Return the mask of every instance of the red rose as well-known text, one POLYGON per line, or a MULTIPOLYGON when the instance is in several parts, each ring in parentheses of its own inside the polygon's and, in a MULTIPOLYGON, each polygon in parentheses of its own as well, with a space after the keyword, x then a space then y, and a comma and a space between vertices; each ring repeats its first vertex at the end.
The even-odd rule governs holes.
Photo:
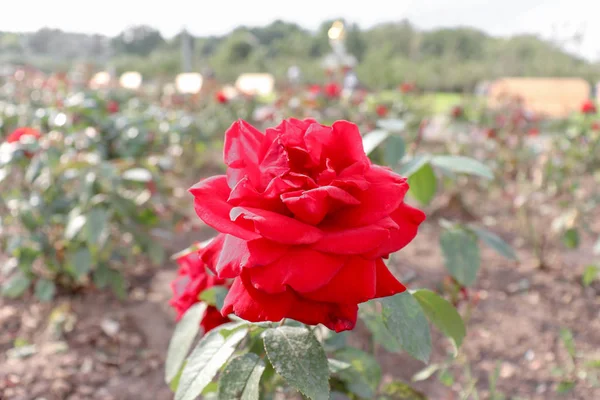
POLYGON ((407 82, 400 84, 400 91, 405 94, 415 91, 416 87, 417 86, 413 83, 407 82))
POLYGON ((229 100, 225 93, 222 91, 218 91, 216 94, 216 99, 218 103, 223 104, 224 104, 228 103, 229 100))
POLYGON ((376 108, 376 112, 379 117, 384 117, 388 114, 388 110, 386 106, 382 105, 378 105, 376 108))
POLYGON ((598 121, 594 121, 591 126, 591 130, 595 131, 599 131, 600 129, 600 122, 598 121))
POLYGON ((337 121, 331 127, 321 125, 313 120, 289 119, 263 133, 244 121, 235 122, 225 134, 224 160, 228 167, 227 174, 213 177, 201 181, 190 189, 195 198, 195 211, 205 223, 221 232, 200 257, 221 278, 235 278, 222 310, 223 315, 233 313, 249 321, 277 321, 287 317, 310 325, 323 324, 337 332, 352 329, 356 324, 358 304, 374 298, 390 296, 406 289, 388 270, 382 259, 405 246, 415 237, 419 225, 425 218, 424 213, 404 203, 403 199, 408 189, 407 180, 389 169, 371 164, 363 149, 361 136, 357 126, 347 121, 337 121))
POLYGON ((37 130, 33 128, 27 127, 21 127, 23 128, 18 128, 13 131, 6 139, 7 143, 12 143, 19 142, 23 136, 31 136, 36 139, 41 138, 41 133, 37 130))
POLYGON ((493 139, 496 138, 497 134, 495 129, 491 128, 488 128, 485 132, 487 138, 493 139))
POLYGON ((530 128, 528 132, 529 136, 538 136, 540 132, 538 128, 530 128))
MULTIPOLYGON (((194 251, 184 255, 176 260, 179 265, 178 276, 171 284, 173 296, 169 303, 177 312, 177 320, 179 320, 188 309, 194 304, 199 302, 199 295, 205 290, 214 286, 227 284, 225 280, 208 274, 203 261, 199 257, 207 252, 206 247, 198 251, 194 251)), ((209 306, 201 322, 205 333, 220 325, 229 322, 229 318, 223 317, 217 308, 213 306, 209 306)))
POLYGON ((595 114, 597 111, 596 106, 593 101, 589 100, 586 100, 581 106, 581 112, 584 114, 595 114))
POLYGON ((317 84, 313 84, 308 87, 308 91, 312 94, 314 95, 318 95, 321 91, 321 86, 317 84))
POLYGON ((339 97, 341 93, 341 89, 339 85, 334 82, 330 82, 332 83, 328 83, 324 88, 324 91, 327 97, 331 98, 335 98, 339 97))
POLYGON ((460 106, 454 106, 451 111, 451 114, 453 118, 459 118, 463 116, 464 111, 462 107, 460 106))
POLYGON ((107 111, 111 114, 113 114, 119 112, 120 107, 118 102, 113 100, 112 100, 107 103, 107 111))

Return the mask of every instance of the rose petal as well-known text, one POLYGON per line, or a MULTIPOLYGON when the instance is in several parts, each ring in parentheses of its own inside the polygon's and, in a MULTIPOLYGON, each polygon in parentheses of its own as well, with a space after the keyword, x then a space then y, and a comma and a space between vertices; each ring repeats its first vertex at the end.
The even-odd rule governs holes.
POLYGON ((323 229, 323 238, 313 246, 314 249, 328 253, 339 254, 361 254, 372 251, 380 246, 389 239, 390 231, 383 227, 375 225, 339 230, 331 230, 323 229))
POLYGON ((283 194, 281 198, 283 202, 294 215, 298 219, 309 224, 316 225, 322 221, 329 211, 342 205, 358 205, 359 201, 343 189, 333 186, 323 186, 313 189, 304 191, 290 192, 283 194))
MULTIPOLYGON (((247 207, 233 207, 230 212, 230 219, 242 225, 244 220, 253 223, 254 231, 264 237, 279 243, 288 244, 307 244, 314 243, 321 239, 322 235, 321 231, 317 228, 297 220, 271 211, 247 207)), ((241 237, 239 234, 235 236, 241 237)))
POLYGON ((224 305, 221 312, 224 317, 232 313, 242 318, 252 322, 267 321, 277 322, 286 316, 293 304, 295 299, 295 295, 289 291, 279 294, 266 294, 255 289, 249 281, 247 274, 243 271, 241 275, 234 280, 233 284, 224 301, 224 305))
POLYGON ((375 298, 386 297, 394 295, 405 291, 406 287, 394 277, 385 264, 382 259, 376 259, 376 289, 375 298))
POLYGON ((326 303, 307 301, 297 301, 288 312, 287 317, 291 318, 300 322, 311 325, 323 324, 328 328, 337 332, 354 329, 357 318, 358 306, 355 304, 348 304, 326 303))
POLYGON ((226 201, 230 194, 230 190, 225 176, 219 175, 201 181, 188 190, 195 197, 194 204, 195 210, 200 219, 213 228, 222 233, 226 233, 248 240, 259 238, 261 236, 254 231, 246 229, 240 225, 232 221, 229 216, 232 208, 226 201))
POLYGON ((255 288, 268 293, 280 293, 286 291, 287 286, 300 293, 311 292, 327 284, 341 268, 345 262, 345 258, 328 255, 310 249, 302 248, 292 248, 285 255, 269 265, 255 267, 248 271, 251 281, 255 288))
MULTIPOLYGON (((224 161, 230 168, 244 171, 243 176, 248 176, 252 182, 260 182, 260 172, 258 168, 259 162, 259 153, 264 135, 250 124, 242 120, 238 120, 232 124, 225 134, 224 147, 224 161)), ((236 184, 238 181, 233 178, 230 183, 236 184)))
POLYGON ((222 234, 219 234, 208 244, 202 249, 198 253, 201 261, 215 274, 217 274, 216 267, 219 257, 226 235, 222 234))
POLYGON ((241 272, 242 266, 246 264, 249 256, 247 242, 231 235, 224 235, 225 237, 219 257, 217 261, 215 269, 217 274, 220 278, 236 278, 241 272))
POLYGON ((355 304, 361 303, 374 298, 376 291, 376 264, 375 260, 368 260, 361 257, 350 257, 344 265, 328 284, 313 292, 307 293, 303 293, 302 297, 316 301, 355 304))
POLYGON ((391 229, 389 239, 373 252, 369 254, 369 258, 384 257, 401 249, 411 242, 417 234, 419 225, 425 220, 425 214, 420 210, 410 206, 403 202, 390 216, 396 223, 398 227, 397 229, 391 229))

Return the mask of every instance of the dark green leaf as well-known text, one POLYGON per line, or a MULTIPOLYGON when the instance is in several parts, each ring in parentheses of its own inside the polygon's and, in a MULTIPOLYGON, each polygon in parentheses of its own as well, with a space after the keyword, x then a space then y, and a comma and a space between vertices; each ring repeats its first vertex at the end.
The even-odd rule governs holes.
POLYGON ((460 283, 466 286, 472 285, 475 281, 481 262, 478 244, 475 235, 470 232, 460 228, 445 230, 440 237, 440 242, 445 262, 446 267, 453 277, 460 283))
POLYGON ((237 345, 247 335, 247 327, 235 332, 226 339, 222 336, 218 330, 211 331, 205 336, 199 342, 188 358, 180 379, 180 381, 175 396, 175 400, 195 400, 212 380, 220 369, 234 352, 237 345))
POLYGON ((384 151, 384 160, 387 165, 392 167, 397 165, 401 161, 404 156, 405 152, 405 142, 401 137, 396 135, 391 135, 386 141, 383 149, 384 151))
POLYGON ((427 400, 427 397, 422 393, 413 388, 406 383, 398 381, 394 381, 387 384, 382 388, 381 393, 385 396, 379 400, 427 400))
POLYGON ((563 237, 563 242, 567 248, 574 249, 578 247, 580 242, 579 234, 577 230, 578 229, 572 228, 565 230, 563 237))
POLYGON ((205 314, 207 305, 201 302, 193 305, 186 311, 176 326, 170 341, 167 353, 165 365, 165 381, 168 383, 172 381, 178 373, 200 329, 200 323, 205 314))
POLYGON ((276 372, 280 375, 290 384, 312 400, 329 400, 329 385, 328 381, 329 375, 327 359, 324 350, 312 332, 304 327, 297 327, 284 326, 266 330, 264 334, 264 346, 270 361, 276 372))
POLYGON ((330 374, 336 374, 343 370, 347 369, 351 367, 351 364, 349 363, 334 359, 329 358, 331 359, 328 359, 328 366, 330 374))
POLYGON ((507 244, 504 240, 494 233, 484 229, 472 226, 470 228, 478 237, 481 240, 496 251, 499 254, 503 256, 508 259, 516 261, 518 259, 514 251, 511 246, 507 244))
POLYGON ((127 293, 125 280, 123 276, 119 271, 113 270, 109 270, 109 274, 108 281, 111 288, 113 292, 119 299, 123 300, 127 297, 127 293))
POLYGON ((431 351, 431 338, 428 323, 425 315, 420 305, 408 291, 379 300, 383 306, 382 314, 384 322, 388 329, 395 337, 402 348, 414 357, 424 362, 428 361, 431 351))
POLYGON ((363 141, 363 147, 366 154, 368 155, 384 141, 390 135, 390 131, 380 130, 376 130, 370 132, 363 136, 362 143, 363 141))
POLYGON ((25 177, 26 182, 30 184, 34 182, 35 180, 39 175, 43 167, 43 165, 40 157, 34 157, 31 161, 28 167, 26 172, 25 177))
POLYGON ((1 290, 1 294, 6 297, 12 298, 16 298, 22 295, 29 287, 31 283, 30 279, 24 275, 23 275, 21 271, 18 271, 13 275, 6 281, 2 285, 1 290))
POLYGON ((259 400, 260 379, 265 369, 265 365, 262 359, 257 355, 253 353, 247 353, 231 360, 224 370, 220 379, 218 389, 218 400, 259 400))
POLYGON ((463 340, 466 334, 466 330, 462 318, 455 308, 446 300, 430 290, 422 289, 413 293, 414 298, 418 301, 428 319, 436 326, 447 336, 453 340, 457 349, 461 346, 463 340))
POLYGON ((571 391, 575 386, 575 382, 571 381, 563 381, 558 384, 556 391, 561 394, 565 394, 571 391))
POLYGON ((97 288, 102 289, 106 287, 109 283, 111 271, 106 263, 101 262, 97 266, 93 273, 93 281, 97 288))
POLYGON ((78 249, 70 255, 69 260, 70 270, 75 278, 80 279, 85 276, 91 271, 92 265, 92 255, 87 247, 83 247, 78 249))
POLYGON ((437 179, 431 165, 427 163, 415 172, 409 176, 408 181, 410 187, 409 194, 422 204, 425 205, 429 204, 435 195, 437 188, 437 179))
POLYGON ((582 278, 582 282, 585 287, 589 286, 596 278, 600 276, 600 267, 599 267, 595 265, 590 265, 585 268, 582 278))
POLYGON ((409 177, 413 174, 419 170, 426 164, 430 161, 430 156, 416 156, 409 161, 400 168, 399 172, 401 176, 409 177))
POLYGON ((462 156, 433 156, 430 162, 435 166, 458 173, 464 173, 479 176, 490 180, 494 178, 492 170, 484 164, 474 159, 462 156))
POLYGON ((88 244, 93 245, 98 245, 100 239, 107 225, 109 214, 106 209, 98 207, 91 210, 87 215, 87 220, 85 226, 86 236, 88 244))
POLYGON ((214 286, 201 292, 199 299, 204 302, 215 307, 220 310, 223 306, 224 300, 228 292, 228 289, 222 286, 214 286))
POLYGON ((372 399, 375 395, 381 379, 381 369, 376 359, 369 354, 355 348, 347 347, 336 352, 334 356, 339 360, 350 364, 350 368, 343 369, 337 373, 340 379, 345 382, 349 391, 358 396, 368 399, 372 399))
POLYGON ((53 299, 56 291, 56 286, 51 280, 41 279, 36 282, 35 289, 35 294, 37 298, 44 302, 47 302, 53 299))
POLYGON ((359 316, 365 324, 373 336, 373 338, 376 342, 384 347, 388 352, 399 352, 401 348, 399 343, 389 331, 384 323, 382 314, 376 309, 376 304, 373 300, 372 302, 363 303, 359 305, 359 316))

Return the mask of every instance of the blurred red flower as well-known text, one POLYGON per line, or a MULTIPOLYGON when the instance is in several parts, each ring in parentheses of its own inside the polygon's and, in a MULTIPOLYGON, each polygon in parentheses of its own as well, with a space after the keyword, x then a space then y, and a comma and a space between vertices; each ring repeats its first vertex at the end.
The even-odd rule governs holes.
POLYGON ((120 106, 118 102, 114 100, 112 100, 107 103, 107 110, 110 114, 114 114, 118 112, 119 112, 120 106))
POLYGON ((399 88, 401 92, 405 94, 410 93, 416 90, 416 85, 413 83, 409 82, 405 82, 401 84, 399 88))
POLYGON ((581 106, 581 112, 584 114, 594 114, 598 111, 594 102, 590 100, 586 100, 581 106))
POLYGON ((229 99, 226 94, 222 91, 218 91, 216 94, 216 101, 221 104, 225 104, 228 103, 229 99))
POLYGON ((451 114, 453 118, 458 118, 462 117, 464 113, 464 109, 461 106, 457 105, 458 106, 454 106, 451 111, 451 114))
POLYGON ((591 130, 596 131, 600 131, 600 122, 598 121, 594 121, 591 126, 591 130))
POLYGON ((326 96, 330 98, 338 98, 341 94, 341 88, 337 83, 333 82, 331 82, 326 85, 324 89, 326 96))
POLYGON ((33 128, 27 127, 22 127, 14 130, 6 139, 7 143, 12 143, 19 142, 23 136, 27 136, 27 135, 31 136, 36 139, 41 138, 41 133, 37 130, 33 128))
POLYGON ((380 117, 385 117, 388 113, 388 108, 384 105, 377 105, 376 110, 377 115, 380 117))

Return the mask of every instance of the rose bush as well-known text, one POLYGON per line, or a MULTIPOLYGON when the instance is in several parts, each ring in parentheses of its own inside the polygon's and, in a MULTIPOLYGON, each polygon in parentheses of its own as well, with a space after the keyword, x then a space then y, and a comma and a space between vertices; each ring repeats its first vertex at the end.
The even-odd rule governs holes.
POLYGON ((365 153, 358 126, 346 121, 337 121, 331 127, 321 125, 313 120, 287 119, 276 127, 267 129, 264 134, 243 120, 234 123, 225 134, 224 160, 228 167, 226 174, 205 179, 191 188, 197 214, 205 223, 221 232, 198 256, 220 279, 235 278, 224 303, 222 315, 233 313, 249 321, 278 321, 287 317, 310 325, 323 324, 337 332, 352 329, 356 324, 358 304, 374 298, 390 296, 404 291, 405 287, 389 271, 383 261, 389 254, 403 248, 415 237, 419 225, 425 218, 425 213, 406 204, 403 199, 409 187, 406 180, 388 168, 373 165, 365 153))
MULTIPOLYGON (((177 258, 176 262, 179 264, 178 277, 172 282, 171 287, 174 294, 169 304, 177 311, 177 320, 179 321, 185 312, 194 304, 198 302, 200 294, 205 290, 215 286, 226 286, 226 281, 207 273, 205 266, 200 257, 204 250, 203 248, 198 251, 192 251, 177 258)), ((206 311, 201 322, 204 332, 208 332, 218 326, 230 321, 229 318, 222 316, 219 310, 213 306, 209 306, 206 311)))

